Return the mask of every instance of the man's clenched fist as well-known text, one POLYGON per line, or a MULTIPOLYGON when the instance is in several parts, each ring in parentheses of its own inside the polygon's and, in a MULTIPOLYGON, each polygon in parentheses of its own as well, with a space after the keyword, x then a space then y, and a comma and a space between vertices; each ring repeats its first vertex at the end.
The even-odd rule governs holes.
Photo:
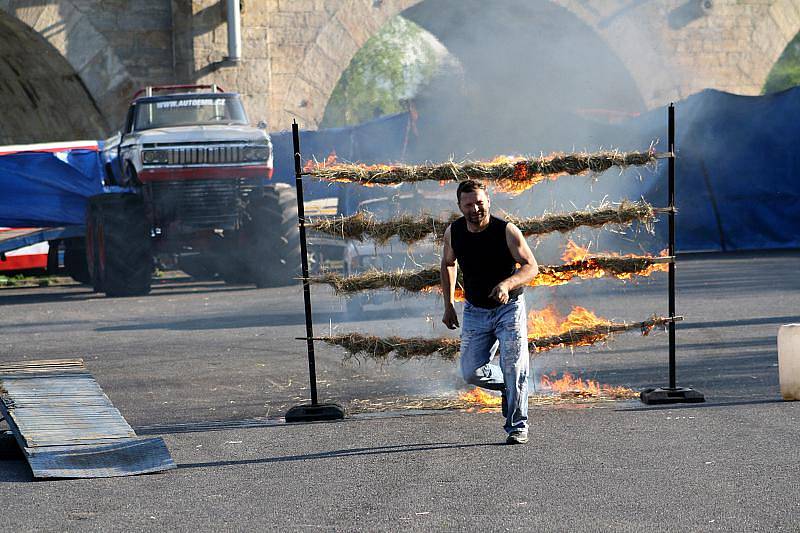
POLYGON ((448 329, 456 329, 459 325, 457 314, 453 305, 449 304, 450 305, 446 305, 442 321, 448 329))

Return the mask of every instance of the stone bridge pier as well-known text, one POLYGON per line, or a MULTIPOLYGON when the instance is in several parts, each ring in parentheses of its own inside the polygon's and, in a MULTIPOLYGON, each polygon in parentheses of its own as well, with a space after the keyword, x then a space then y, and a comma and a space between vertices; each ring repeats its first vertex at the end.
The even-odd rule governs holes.
MULTIPOLYGON (((253 123, 264 118, 273 130, 286 129, 294 118, 306 129, 318 126, 331 93, 355 53, 389 18, 402 13, 434 34, 462 63, 469 79, 491 66, 490 57, 515 56, 521 58, 520 70, 531 60, 531 70, 542 67, 541 57, 567 50, 588 65, 600 58, 608 63, 624 97, 622 107, 638 111, 661 105, 709 87, 747 95, 758 94, 773 64, 800 28, 800 3, 790 0, 553 0, 537 2, 511 0, 241 0, 242 61, 234 64, 227 61, 226 0, 0 0, 0 144, 103 137, 117 130, 133 92, 144 85, 186 83, 216 83, 226 89, 241 92, 253 123), (558 43, 559 34, 585 36, 558 43)), ((552 71, 576 87, 593 83, 568 67, 552 71)), ((497 69, 492 75, 498 84, 513 85, 517 72, 497 69)), ((570 65, 567 55, 560 64, 570 65)))

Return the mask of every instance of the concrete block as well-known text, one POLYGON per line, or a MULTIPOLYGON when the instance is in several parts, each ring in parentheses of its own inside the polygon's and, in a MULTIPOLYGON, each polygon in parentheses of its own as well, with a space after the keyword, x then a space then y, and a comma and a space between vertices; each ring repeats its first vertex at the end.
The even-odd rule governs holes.
POLYGON ((800 324, 788 324, 780 327, 778 334, 778 355, 779 377, 781 395, 784 400, 800 400, 800 324))

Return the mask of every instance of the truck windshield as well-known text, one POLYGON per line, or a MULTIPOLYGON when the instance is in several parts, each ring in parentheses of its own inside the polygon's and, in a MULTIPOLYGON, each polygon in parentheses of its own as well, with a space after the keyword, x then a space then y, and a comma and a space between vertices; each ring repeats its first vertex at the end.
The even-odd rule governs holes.
POLYGON ((234 97, 224 97, 205 95, 183 96, 179 98, 140 103, 136 105, 134 130, 142 130, 165 127, 195 125, 234 124, 247 124, 247 119, 242 105, 239 99, 234 97))

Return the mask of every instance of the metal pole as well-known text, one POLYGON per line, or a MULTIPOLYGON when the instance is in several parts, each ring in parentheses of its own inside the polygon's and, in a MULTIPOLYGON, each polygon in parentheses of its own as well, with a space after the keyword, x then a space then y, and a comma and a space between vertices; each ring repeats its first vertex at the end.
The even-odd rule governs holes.
POLYGON ((314 336, 313 330, 309 276, 307 246, 305 226, 303 190, 301 159, 299 140, 299 131, 297 122, 293 121, 292 128, 296 185, 299 230, 301 250, 302 278, 305 310, 306 334, 310 378, 311 400, 313 406, 318 404, 316 373, 315 369, 314 336))
POLYGON ((232 62, 237 63, 241 60, 241 52, 242 48, 241 37, 241 27, 240 4, 240 0, 228 0, 227 5, 228 46, 228 55, 227 59, 232 62))
MULTIPOLYGON (((669 229, 669 256, 675 257, 675 109, 672 102, 668 109, 668 140, 670 156, 668 162, 668 183, 669 229)), ((669 324, 669 388, 676 389, 676 352, 675 321, 671 320, 669 324)), ((669 265, 668 275, 669 279, 669 318, 675 318, 675 264, 674 259, 669 265)))
POLYGON ((673 260, 669 265, 669 315, 670 321, 668 326, 669 334, 669 387, 647 388, 642 391, 640 397, 644 404, 665 404, 682 402, 691 403, 705 402, 705 396, 694 389, 676 386, 676 376, 675 299, 676 292, 675 273, 675 202, 675 163, 676 159, 675 150, 675 108, 672 102, 668 108, 668 145, 670 156, 668 162, 668 194, 669 222, 668 251, 673 260))

